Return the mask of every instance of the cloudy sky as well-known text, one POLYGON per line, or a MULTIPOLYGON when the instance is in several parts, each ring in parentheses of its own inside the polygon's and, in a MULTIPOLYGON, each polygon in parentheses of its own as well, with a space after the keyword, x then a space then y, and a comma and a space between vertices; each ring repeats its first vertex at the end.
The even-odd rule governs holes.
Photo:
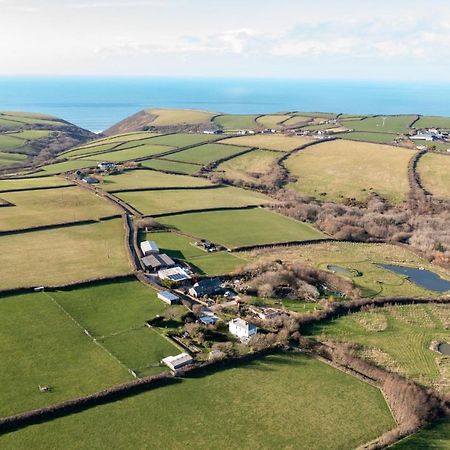
POLYGON ((446 0, 378 0, 374 2, 355 0, 331 1, 327 0, 21 0, 0 0, 0 75, 145 75, 307 78, 372 80, 378 79, 450 81, 450 2, 446 0))

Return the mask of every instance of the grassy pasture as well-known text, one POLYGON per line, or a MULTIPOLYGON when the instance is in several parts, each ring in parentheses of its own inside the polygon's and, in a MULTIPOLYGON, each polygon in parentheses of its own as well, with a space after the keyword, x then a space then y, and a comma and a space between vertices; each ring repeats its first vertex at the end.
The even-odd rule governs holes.
MULTIPOLYGON (((388 144, 392 143, 397 136, 390 133, 370 132, 349 132, 341 135, 342 138, 354 140, 359 141, 364 141, 377 143, 388 144)), ((352 128, 350 125, 348 128, 352 128)))
POLYGON ((86 156, 91 156, 111 150, 120 143, 102 143, 102 144, 86 146, 87 147, 78 147, 72 150, 63 153, 62 156, 69 159, 79 159, 86 156))
POLYGON ((224 129, 230 130, 245 129, 255 129, 260 128, 260 126, 255 119, 260 115, 251 115, 239 114, 233 115, 229 114, 225 114, 215 117, 213 121, 219 126, 224 129))
POLYGON ((121 218, 92 224, 58 228, 54 229, 0 236, 0 281, 0 289, 8 289, 20 287, 30 287, 42 285, 59 285, 89 279, 126 274, 131 272, 124 240, 124 230, 121 218))
POLYGON ((448 450, 450 447, 450 421, 448 420, 430 425, 422 429, 414 435, 407 438, 392 446, 392 449, 397 450, 448 450))
POLYGON ((198 178, 180 175, 167 174, 150 170, 134 170, 130 171, 126 171, 121 174, 107 176, 103 178, 103 183, 99 186, 106 191, 126 189, 153 188, 165 187, 166 188, 189 187, 193 187, 208 186, 212 184, 209 180, 202 178, 198 178))
POLYGON ((92 219, 97 219, 111 215, 121 213, 113 204, 98 197, 94 194, 78 187, 74 187, 57 188, 53 189, 2 193, 2 198, 6 200, 15 206, 0 209, 0 231, 6 231, 18 229, 24 229, 38 226, 64 223, 92 219))
POLYGON ((279 128, 280 126, 280 122, 282 122, 290 118, 292 116, 288 114, 274 114, 272 115, 265 115, 261 116, 256 119, 256 123, 260 125, 261 127, 266 128, 279 128))
POLYGON ((375 132, 394 133, 403 133, 407 132, 410 125, 418 117, 414 115, 402 115, 400 116, 382 116, 370 117, 359 121, 345 122, 345 125, 347 125, 355 131, 375 132))
POLYGON ((31 140, 44 138, 48 137, 51 133, 55 132, 51 130, 23 130, 25 131, 20 131, 13 134, 11 135, 14 137, 26 140, 31 140))
POLYGON ((425 259, 421 258, 405 248, 387 244, 367 244, 336 242, 328 242, 285 248, 278 248, 274 251, 270 250, 259 250, 243 256, 247 259, 252 260, 259 259, 268 260, 280 259, 284 261, 303 263, 326 271, 329 264, 337 265, 356 273, 351 278, 356 287, 361 289, 363 297, 380 296, 390 297, 394 296, 425 297, 436 296, 440 294, 423 289, 401 276, 379 266, 382 263, 402 265, 413 267, 422 267, 437 272, 444 278, 450 279, 450 274, 442 269, 430 265, 425 259))
POLYGON ((53 117, 36 114, 29 113, 11 112, 2 112, 0 115, 0 126, 3 126, 3 121, 5 128, 18 128, 22 127, 26 125, 47 125, 51 127, 61 127, 65 126, 65 123, 54 119, 53 117))
POLYGON ((41 167, 39 172, 33 173, 28 176, 32 177, 38 177, 59 174, 85 168, 94 167, 97 165, 96 161, 82 160, 73 160, 69 161, 65 161, 41 167))
POLYGON ((431 128, 450 129, 450 117, 432 116, 421 116, 418 121, 414 124, 414 128, 418 129, 421 128, 431 128))
POLYGON ((269 174, 273 168, 277 160, 281 154, 275 151, 263 150, 255 150, 235 157, 220 164, 216 170, 220 172, 223 172, 226 177, 233 180, 241 180, 247 182, 257 183, 261 177, 269 174))
POLYGON ((22 146, 26 143, 24 140, 16 137, 12 134, 0 134, 0 151, 8 151, 13 150, 22 146))
POLYGON ((238 267, 248 263, 241 258, 227 252, 217 252, 209 253, 194 245, 194 240, 182 235, 170 232, 155 232, 153 233, 144 233, 142 237, 146 239, 154 240, 159 246, 161 253, 165 253, 172 257, 188 262, 195 270, 202 274, 213 275, 218 275, 232 272, 238 267))
POLYGON ((90 339, 82 331, 52 300, 46 293, 34 293, 23 295, 4 297, 0 299, 0 337, 2 344, 0 348, 0 380, 2 387, 0 394, 0 417, 44 406, 95 392, 115 384, 131 380, 131 375, 103 350, 90 339), (48 393, 40 393, 38 387, 40 385, 51 385, 52 390, 48 393))
POLYGON ((211 189, 201 189, 183 190, 171 189, 155 191, 123 192, 116 193, 115 195, 131 205, 145 215, 161 214, 191 210, 199 210, 211 208, 235 207, 275 203, 275 201, 265 195, 255 192, 234 187, 219 187, 211 189))
POLYGON ((408 163, 413 154, 411 150, 402 148, 370 143, 356 142, 344 140, 335 140, 318 144, 305 149, 298 153, 289 157, 285 162, 285 166, 293 176, 297 177, 297 181, 290 184, 292 188, 306 194, 319 198, 340 201, 346 198, 366 199, 370 192, 373 191, 393 202, 402 202, 409 189, 407 174, 408 163))
POLYGON ((157 116, 157 117, 149 123, 153 126, 166 126, 182 124, 199 124, 212 121, 211 119, 216 113, 201 110, 189 109, 154 109, 145 110, 149 114, 157 116))
POLYGON ((182 162, 195 163, 205 165, 207 165, 215 161, 238 154, 246 150, 246 148, 242 147, 212 143, 208 144, 205 144, 166 156, 170 159, 182 162))
POLYGON ((122 150, 114 150, 110 152, 103 153, 96 155, 88 155, 84 157, 86 160, 95 159, 95 161, 101 161, 122 162, 162 154, 173 149, 173 147, 158 145, 144 144, 136 147, 122 150))
POLYGON ((294 116, 293 116, 284 122, 283 121, 283 126, 288 127, 299 125, 299 126, 304 125, 310 122, 314 123, 313 117, 309 116, 298 115, 294 116))
POLYGON ((258 134, 254 135, 251 135, 227 139, 219 142, 225 144, 231 144, 252 147, 257 147, 263 149, 273 150, 285 152, 293 150, 301 146, 314 141, 314 139, 307 137, 278 135, 272 134, 258 134))
POLYGON ((198 144, 211 141, 217 139, 217 136, 215 135, 188 133, 179 133, 175 134, 170 134, 156 137, 151 140, 154 144, 171 146, 172 147, 181 147, 198 144))
POLYGON ((54 176, 53 177, 49 176, 49 177, 28 178, 18 179, 0 179, 0 192, 4 192, 9 190, 22 189, 30 189, 46 187, 57 187, 68 186, 72 185, 72 183, 62 178, 54 176))
POLYGON ((87 148, 94 147, 99 145, 108 144, 115 144, 129 142, 158 136, 161 134, 152 132, 144 131, 140 131, 138 132, 134 132, 126 133, 115 135, 109 137, 98 139, 76 148, 87 148))
POLYGON ((450 198, 450 156, 431 153, 426 153, 419 161, 417 169, 424 187, 428 191, 437 197, 446 198, 450 198))
POLYGON ((211 436, 214 436, 214 449, 243 448, 292 448, 300 446, 313 450, 350 449, 371 440, 394 426, 394 421, 379 390, 312 358, 302 355, 277 355, 202 376, 183 379, 176 383, 116 402, 35 426, 28 427, 0 438, 0 443, 5 450, 44 445, 53 448, 65 448, 75 441, 78 448, 145 448, 149 446, 156 449, 169 448, 180 449, 194 442, 197 449, 211 449, 211 436), (122 432, 124 420, 127 424, 127 433, 122 432), (302 419, 302 427, 298 426, 298 417, 302 419), (371 414, 361 414, 362 409, 371 414), (200 397, 201 401, 193 401, 200 397))
POLYGON ((354 342, 366 346, 361 355, 390 369, 405 375, 424 385, 437 387, 441 383, 447 383, 446 388, 442 387, 444 391, 450 391, 450 364, 447 360, 447 374, 445 374, 445 357, 429 349, 431 341, 448 339, 448 330, 446 326, 450 320, 450 305, 412 305, 390 306, 366 312, 361 312, 335 319, 331 322, 314 325, 304 331, 309 334, 330 337, 341 340, 354 342))
POLYGON ((15 153, 11 153, 3 152, 0 151, 0 165, 8 165, 16 163, 25 161, 28 157, 25 155, 15 153))
POLYGON ((230 248, 240 246, 301 240, 319 239, 324 237, 321 233, 306 223, 299 222, 262 208, 257 209, 206 212, 178 215, 157 219, 162 223, 173 227, 198 238, 205 238, 224 245, 230 248))
POLYGON ((141 161, 141 165, 148 168, 158 170, 177 173, 190 175, 194 174, 200 170, 201 166, 199 165, 192 164, 174 161, 154 158, 149 160, 141 161))

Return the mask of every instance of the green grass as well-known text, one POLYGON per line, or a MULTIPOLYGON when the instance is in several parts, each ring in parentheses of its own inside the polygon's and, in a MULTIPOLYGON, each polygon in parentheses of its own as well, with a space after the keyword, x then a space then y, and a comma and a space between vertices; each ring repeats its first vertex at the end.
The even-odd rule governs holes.
POLYGON ((67 152, 62 153, 62 157, 70 159, 79 159, 86 156, 91 156, 99 154, 99 159, 102 152, 106 152, 112 149, 120 143, 115 142, 113 143, 105 142, 107 143, 102 143, 94 145, 93 143, 88 146, 78 147, 74 149, 67 152))
POLYGON ((414 128, 418 129, 421 128, 433 128, 450 129, 450 117, 430 116, 421 116, 418 121, 414 124, 414 128))
POLYGON ((334 201, 342 201, 348 198, 355 198, 359 200, 365 200, 371 192, 376 192, 381 196, 393 202, 398 203, 404 200, 409 188, 407 172, 408 164, 414 153, 408 149, 378 144, 340 140, 335 140, 321 143, 305 149, 287 159, 285 165, 288 170, 298 180, 288 185, 293 189, 314 197, 334 201))
POLYGON ((217 144, 214 143, 210 144, 206 144, 195 147, 167 156, 168 159, 174 160, 182 162, 202 164, 203 165, 207 165, 215 161, 230 157, 246 150, 246 148, 231 145, 217 144))
POLYGON ((49 177, 28 178, 18 179, 4 179, 0 180, 0 192, 17 189, 30 189, 46 187, 57 187, 68 186, 72 185, 72 183, 62 178, 49 176, 49 177))
POLYGON ((281 126, 280 123, 290 118, 291 116, 292 115, 280 114, 275 114, 271 115, 265 115, 257 118, 255 122, 264 128, 278 128, 281 126))
POLYGON ((417 268, 422 267, 438 273, 444 278, 450 279, 450 273, 438 267, 434 267, 425 260, 412 252, 402 247, 386 244, 372 244, 333 242, 321 243, 281 249, 257 251, 244 255, 247 260, 271 260, 280 259, 287 262, 296 262, 310 265, 319 269, 326 270, 328 265, 337 265, 356 273, 351 278, 356 287, 361 289, 363 297, 379 296, 392 297, 400 296, 407 297, 428 297, 439 296, 439 293, 425 290, 400 275, 379 266, 380 263, 403 265, 417 268))
POLYGON ((103 178, 103 182, 100 187, 108 191, 126 189, 152 188, 163 187, 167 188, 207 186, 212 184, 209 180, 202 178, 196 178, 187 176, 167 174, 150 170, 134 170, 130 171, 125 171, 123 174, 107 176, 103 178))
POLYGON ((84 145, 76 148, 87 148, 96 146, 104 144, 115 144, 122 143, 154 137, 158 136, 160 134, 146 131, 140 131, 138 132, 133 132, 120 134, 92 141, 84 145))
POLYGON ((450 447, 450 422, 449 420, 430 425, 421 430, 412 436, 407 438, 392 446, 392 449, 397 450, 448 450, 450 447))
POLYGON ((246 210, 219 211, 187 214, 157 219, 161 223, 169 225, 198 238, 204 238, 229 247, 233 247, 268 243, 284 242, 298 240, 320 239, 324 236, 308 224, 296 221, 262 208, 246 210))
POLYGON ((18 154, 14 153, 0 152, 0 164, 3 165, 10 165, 16 163, 25 161, 28 157, 26 155, 18 154))
POLYGON ((18 138, 13 134, 0 134, 0 151, 11 150, 16 149, 24 145, 25 141, 22 139, 18 138))
POLYGON ((217 136, 213 135, 202 134, 188 133, 176 133, 178 134, 173 134, 161 136, 156 137, 152 140, 154 144, 171 146, 172 147, 181 147, 203 143, 212 140, 217 139, 217 136))
POLYGON ((257 147, 263 149, 282 151, 285 152, 293 150, 315 140, 313 138, 300 136, 290 136, 275 134, 257 134, 255 135, 241 136, 227 139, 220 141, 220 143, 227 144, 231 144, 249 147, 257 147))
POLYGON ((48 137, 51 133, 55 133, 51 130, 23 130, 25 131, 20 131, 13 134, 12 136, 22 139, 28 140, 32 140, 44 138, 48 137))
POLYGON ((227 252, 217 252, 209 253, 194 245, 195 240, 189 238, 185 236, 170 232, 156 232, 152 233, 145 233, 142 239, 153 240, 158 244, 161 253, 165 253, 172 257, 185 261, 191 265, 198 273, 212 276, 229 273, 239 267, 247 264, 246 260, 227 252))
POLYGON ((450 198, 450 156, 446 155, 441 155, 432 153, 428 153, 420 158, 417 169, 424 187, 428 191, 437 197, 446 198, 450 198))
POLYGON ((5 128, 19 128, 24 126, 35 125, 37 124, 42 125, 46 125, 50 127, 64 127, 66 124, 50 116, 46 116, 38 114, 29 113, 13 112, 2 112, 0 115, 0 126, 2 126, 5 121, 5 128))
POLYGON ((149 123, 153 126, 167 126, 183 124, 198 124, 210 122, 215 113, 207 111, 190 109, 160 109, 155 108, 145 111, 148 113, 157 117, 149 123))
POLYGON ((225 129, 233 130, 242 129, 256 129, 261 127, 256 121, 257 115, 232 115, 226 114, 215 117, 213 121, 219 126, 225 129))
MULTIPOLYGON (((371 142, 383 144, 389 144, 393 142, 396 137, 397 136, 389 133, 369 132, 348 132, 340 135, 340 137, 353 140, 371 142)), ((351 126, 346 123, 345 126, 351 129, 351 126)))
POLYGON ((142 161, 141 165, 148 168, 158 170, 177 173, 190 175, 194 174, 200 170, 201 166, 182 162, 172 161, 161 159, 149 159, 151 160, 142 161))
POLYGON ((0 337, 2 344, 0 348, 0 382, 2 386, 0 393, 0 417, 49 405, 58 402, 92 393, 118 383, 130 380, 132 376, 109 355, 84 334, 82 330, 44 293, 29 294, 0 298, 0 337), (52 389, 48 394, 39 392, 38 385, 50 385, 52 389))
POLYGON ((192 210, 199 210, 213 208, 236 207, 257 205, 275 203, 275 201, 263 194, 234 187, 214 187, 216 188, 184 190, 172 189, 154 191, 118 192, 115 195, 131 205, 145 215, 151 215, 162 214, 192 210))
POLYGON ((360 354, 365 357, 383 366, 400 373, 426 386, 432 386, 437 388, 440 380, 446 381, 447 386, 445 390, 449 390, 448 384, 450 380, 450 361, 444 362, 446 358, 429 349, 431 341, 436 340, 448 339, 448 330, 445 325, 450 321, 450 305, 431 305, 415 305, 391 306, 341 317, 330 322, 314 325, 303 331, 307 334, 340 340, 354 342, 362 345, 367 349, 360 354), (381 331, 376 331, 372 326, 373 321, 377 321, 376 327, 379 323, 382 315, 384 323, 381 331), (439 366, 447 364, 447 373, 440 373, 439 366))
POLYGON ((395 425, 387 406, 379 390, 316 360, 303 355, 277 355, 217 372, 180 380, 176 383, 109 404, 35 426, 28 427, 0 438, 0 444, 4 450, 33 447, 67 448, 76 443, 77 448, 161 448, 181 449, 195 442, 195 449, 216 449, 259 448, 298 448, 300 442, 302 448, 322 450, 354 448, 373 439, 395 425), (122 427, 126 421, 126 433, 122 427), (360 414, 368 410, 371 414, 360 414))
POLYGON ((66 161, 48 165, 41 168, 40 171, 29 175, 29 176, 34 177, 46 176, 51 175, 60 174, 65 172, 76 171, 76 170, 91 167, 95 167, 97 163, 95 161, 79 160, 74 160, 72 161, 66 161))
POLYGON ((392 133, 403 133, 407 132, 410 125, 417 117, 413 115, 403 115, 399 116, 381 116, 371 117, 357 121, 347 122, 344 124, 355 131, 375 132, 392 133))
POLYGON ((135 147, 122 150, 114 150, 110 152, 103 153, 96 155, 88 155, 83 158, 88 159, 95 159, 96 162, 101 161, 122 162, 162 154, 173 149, 174 148, 166 146, 160 145, 155 145, 145 144, 135 147))
POLYGON ((7 289, 45 285, 58 285, 96 278, 131 273, 131 268, 126 251, 124 229, 121 219, 114 219, 98 223, 8 235, 0 236, 0 277, 2 289, 7 289))
POLYGON ((69 187, 41 190, 1 193, 3 198, 15 206, 0 209, 0 231, 5 231, 30 228, 45 225, 58 224, 93 219, 97 219, 122 212, 111 203, 86 190, 74 186, 69 187))

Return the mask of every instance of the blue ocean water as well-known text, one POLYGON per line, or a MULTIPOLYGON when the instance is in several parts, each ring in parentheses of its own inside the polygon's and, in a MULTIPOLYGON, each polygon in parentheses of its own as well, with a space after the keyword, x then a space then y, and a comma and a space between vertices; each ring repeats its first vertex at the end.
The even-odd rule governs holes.
POLYGON ((0 82, 0 110, 29 111, 40 112, 54 115, 96 132, 103 130, 129 115, 145 108, 156 107, 195 108, 232 113, 261 113, 283 111, 328 111, 361 114, 390 114, 413 113, 450 116, 450 84, 345 81, 245 79, 156 78, 70 77, 1 77, 0 82))

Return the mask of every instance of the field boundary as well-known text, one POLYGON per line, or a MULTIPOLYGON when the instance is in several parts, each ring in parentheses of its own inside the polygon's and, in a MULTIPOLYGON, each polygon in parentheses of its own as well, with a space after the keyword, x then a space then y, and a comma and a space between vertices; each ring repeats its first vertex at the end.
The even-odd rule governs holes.
POLYGON ((66 184, 54 186, 40 186, 32 188, 33 187, 27 188, 2 189, 0 189, 0 194, 9 193, 19 192, 34 191, 46 190, 59 189, 67 188, 76 186, 73 183, 71 184, 66 184))

